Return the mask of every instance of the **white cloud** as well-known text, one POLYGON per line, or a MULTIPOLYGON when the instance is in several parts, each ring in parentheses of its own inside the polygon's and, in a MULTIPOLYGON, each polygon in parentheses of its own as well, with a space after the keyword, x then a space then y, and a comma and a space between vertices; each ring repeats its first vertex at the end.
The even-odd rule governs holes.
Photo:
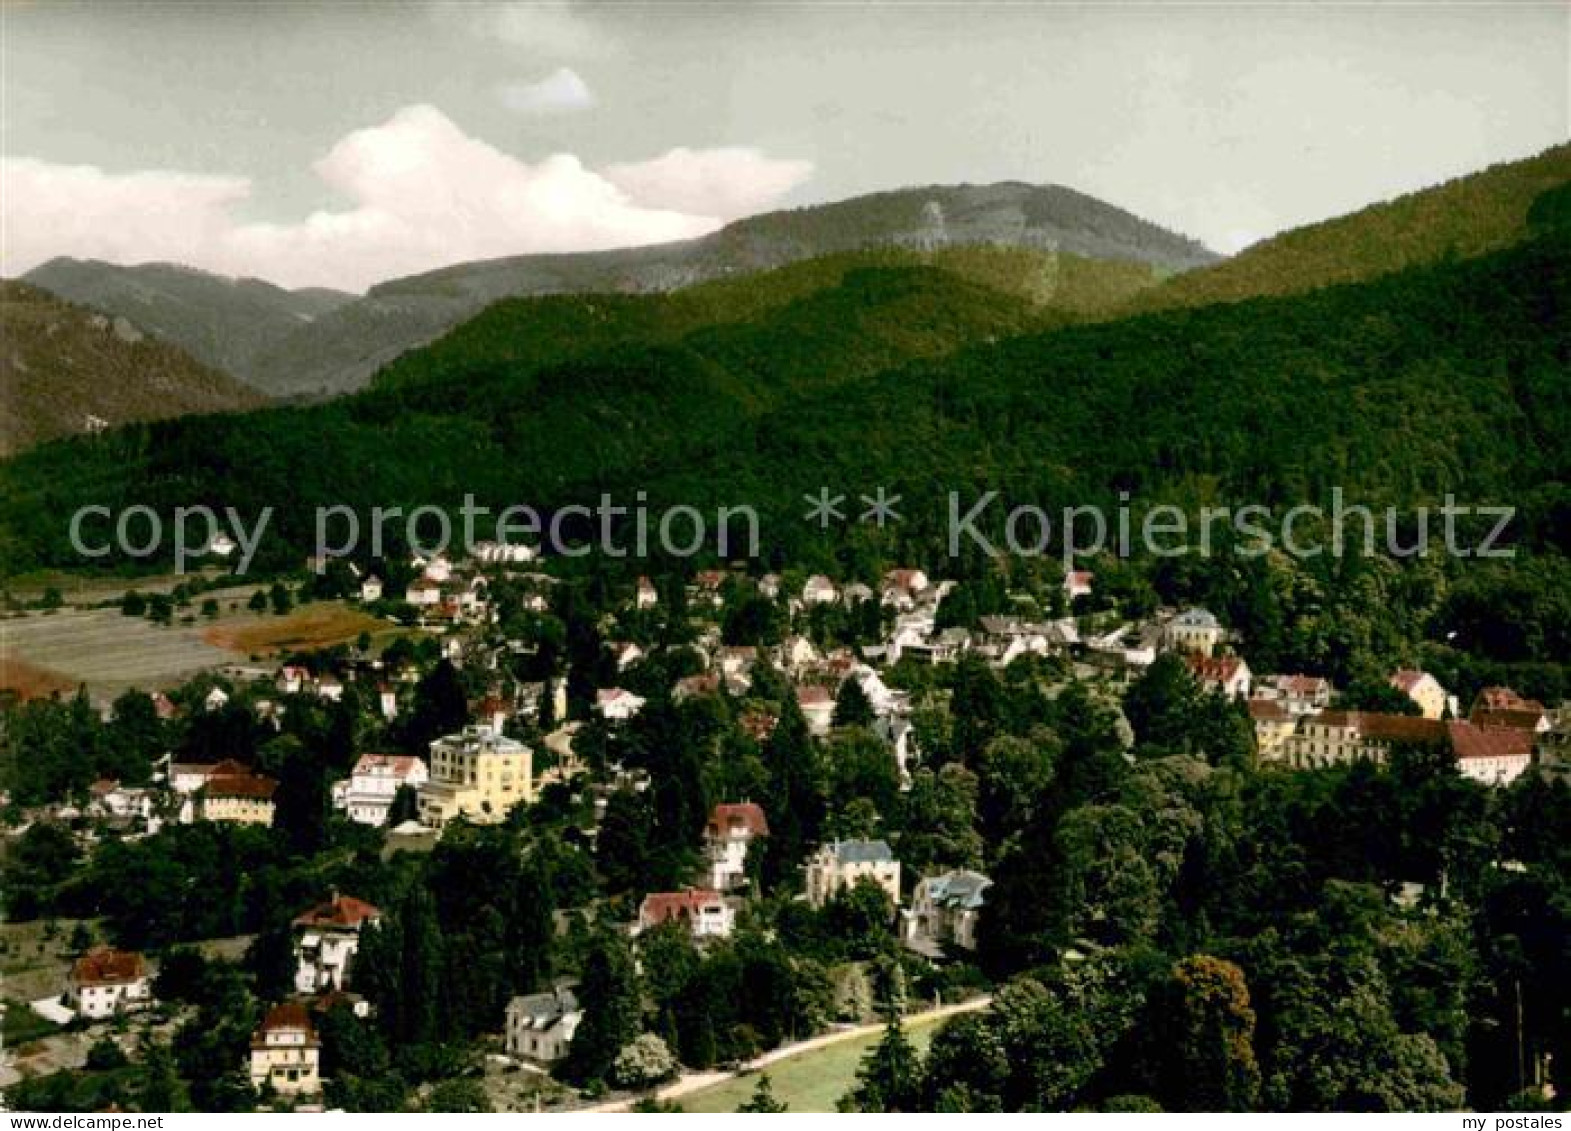
POLYGON ((508 109, 524 114, 547 114, 591 109, 596 103, 593 93, 579 74, 571 68, 563 67, 535 83, 513 83, 500 85, 497 96, 508 109))
POLYGON ((655 207, 715 216, 728 220, 755 213, 807 180, 814 170, 810 161, 769 158, 756 148, 734 147, 699 150, 678 147, 645 162, 613 164, 604 169, 605 177, 633 197, 655 207))
POLYGON ((1 271, 12 276, 58 254, 73 254, 123 262, 158 260, 193 262, 222 240, 230 228, 229 207, 249 196, 250 184, 245 178, 162 172, 111 174, 92 166, 61 165, 23 158, 0 158, 1 271))
POLYGON ((64 166, 23 158, 0 160, 5 236, 0 271, 16 275, 57 254, 127 263, 167 259, 226 274, 261 276, 287 286, 324 285, 360 290, 378 281, 463 261, 535 252, 566 252, 663 242, 706 234, 747 206, 761 208, 808 173, 806 162, 774 161, 753 150, 675 150, 654 161, 596 172, 571 154, 555 154, 531 165, 466 134, 435 107, 420 104, 400 110, 384 123, 345 135, 312 169, 349 204, 340 210, 320 210, 291 223, 239 223, 230 210, 252 192, 247 179, 159 171, 116 174, 89 166, 64 166))
POLYGON ((431 9, 440 18, 456 13, 475 35, 507 44, 538 55, 560 58, 598 57, 615 52, 615 41, 610 32, 592 21, 567 0, 521 0, 509 3, 442 2, 438 0, 431 9))

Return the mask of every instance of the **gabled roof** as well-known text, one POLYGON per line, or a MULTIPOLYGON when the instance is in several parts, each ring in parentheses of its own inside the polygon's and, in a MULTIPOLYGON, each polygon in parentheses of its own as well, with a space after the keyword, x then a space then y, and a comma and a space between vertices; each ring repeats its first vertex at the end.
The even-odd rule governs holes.
POLYGON ((1329 691, 1329 684, 1325 678, 1299 674, 1282 674, 1270 677, 1269 684, 1284 694, 1297 697, 1306 697, 1319 695, 1329 691))
POLYGON ((1544 722, 1544 712, 1540 709, 1523 708, 1511 709, 1475 709, 1470 713, 1470 721, 1482 727, 1493 729, 1511 729, 1526 733, 1538 731, 1544 722))
POLYGON ((372 753, 365 753, 358 759, 352 772, 356 775, 375 773, 381 771, 387 771, 400 778, 407 778, 420 763, 420 759, 413 756, 372 753))
POLYGON ((1474 759, 1529 758, 1532 752, 1532 736, 1527 730, 1498 727, 1485 727, 1462 721, 1452 721, 1447 725, 1453 749, 1459 761, 1474 759))
POLYGON ((1445 724, 1440 721, 1415 717, 1371 712, 1347 711, 1327 711, 1309 720, 1313 724, 1356 730, 1361 737, 1374 741, 1435 744, 1447 739, 1445 724))
POLYGON ((572 988, 564 986, 550 991, 516 997, 510 1001, 506 1011, 511 1016, 521 1016, 528 1019, 530 1029, 549 1029, 565 1016, 579 1010, 579 1003, 572 988))
POLYGON ((1503 710, 1514 709, 1537 709, 1541 711, 1544 707, 1538 701, 1525 699, 1511 687, 1491 686, 1480 690, 1474 705, 1475 709, 1503 710))
POLYGON ((1250 700, 1247 705, 1251 719, 1257 722, 1286 722, 1293 716, 1279 700, 1254 698, 1250 700))
POLYGON ((1241 658, 1234 656, 1209 657, 1200 655, 1191 655, 1186 658, 1188 666, 1196 678, 1203 682, 1225 683, 1236 677, 1242 664, 1241 658))
POLYGON ((882 840, 846 840, 831 843, 825 847, 839 864, 888 862, 895 859, 889 844, 882 840))
POLYGON ((1415 669, 1400 669, 1391 675, 1389 682, 1392 686, 1406 693, 1410 693, 1421 683, 1426 679, 1433 679, 1427 672, 1415 669))
POLYGON ((689 920, 703 909, 723 905, 722 895, 712 890, 702 889, 689 889, 681 892, 649 893, 640 904, 639 922, 645 926, 653 926, 672 921, 689 920))
POLYGON ((358 929, 365 921, 379 919, 382 914, 378 908, 366 902, 353 897, 334 894, 330 899, 305 911, 294 920, 294 926, 313 927, 333 927, 358 929))
POLYGON ((948 873, 924 879, 930 899, 936 904, 966 910, 978 909, 983 905, 985 891, 993 883, 986 875, 970 870, 957 870, 948 873))
POLYGON ((264 1046, 266 1035, 277 1032, 303 1032, 306 1036, 308 1047, 317 1045, 316 1031, 308 1010, 304 1004, 296 1002, 285 1002, 270 1008, 252 1039, 252 1048, 264 1046))
POLYGON ((208 776, 202 792, 208 797, 235 798, 247 798, 261 800, 270 800, 276 791, 278 783, 273 779, 264 775, 254 774, 242 767, 240 773, 215 773, 208 776))
POLYGON ((758 804, 749 802, 739 803, 721 803, 714 807, 706 831, 712 837, 724 836, 745 833, 750 836, 767 836, 769 831, 764 811, 758 804))
POLYGON ((136 952, 119 950, 107 947, 98 947, 79 957, 72 966, 72 977, 76 983, 81 986, 122 984, 136 981, 146 976, 146 967, 142 956, 136 952))

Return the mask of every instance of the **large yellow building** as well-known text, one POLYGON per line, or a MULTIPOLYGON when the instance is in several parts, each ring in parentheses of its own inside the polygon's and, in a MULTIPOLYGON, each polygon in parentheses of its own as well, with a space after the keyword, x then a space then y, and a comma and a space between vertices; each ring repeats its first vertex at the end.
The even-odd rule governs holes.
POLYGON ((476 823, 500 823, 516 805, 533 801, 532 752, 528 746, 505 736, 493 725, 482 724, 466 727, 462 732, 436 740, 431 744, 430 777, 419 793, 420 822, 435 829, 461 816, 476 823))
POLYGON ((217 765, 196 794, 195 816, 199 820, 271 826, 274 818, 274 799, 277 783, 274 779, 253 773, 238 762, 224 762, 217 765))
POLYGON ((1403 669, 1393 673, 1389 681, 1392 686, 1409 696, 1419 707, 1423 718, 1433 720, 1441 719, 1447 706, 1447 694, 1442 685, 1430 674, 1421 670, 1403 669))

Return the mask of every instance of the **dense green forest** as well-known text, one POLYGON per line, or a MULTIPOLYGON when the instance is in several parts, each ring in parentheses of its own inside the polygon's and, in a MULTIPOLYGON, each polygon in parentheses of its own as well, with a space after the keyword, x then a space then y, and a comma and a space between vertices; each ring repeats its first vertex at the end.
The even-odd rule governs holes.
POLYGON ((1339 217, 1293 229, 1266 240, 1221 263, 1182 274, 1134 303, 1145 310, 1240 300, 1264 295, 1298 293, 1322 286, 1366 279, 1405 267, 1479 255, 1517 243, 1547 219, 1536 204, 1571 178, 1571 145, 1559 145, 1526 160, 1500 164, 1339 217))
POLYGON ((1039 503, 1093 502, 1121 491, 1184 503, 1325 501, 1332 485, 1364 503, 1437 503, 1444 493, 1523 507, 1528 529, 1563 538, 1564 525, 1541 519, 1566 503, 1568 237, 1550 232, 1511 250, 1310 294, 1023 335, 1043 313, 1036 304, 934 266, 861 267, 737 321, 691 312, 705 297, 542 300, 503 304, 433 348, 405 357, 373 391, 330 405, 161 423, 46 447, 0 469, 5 570, 72 564, 64 520, 80 504, 277 506, 273 549, 291 563, 308 544, 312 505, 457 505, 466 490, 490 505, 522 501, 546 508, 618 488, 686 502, 749 501, 765 512, 794 513, 801 490, 828 482, 899 485, 912 499, 985 484, 1039 503))

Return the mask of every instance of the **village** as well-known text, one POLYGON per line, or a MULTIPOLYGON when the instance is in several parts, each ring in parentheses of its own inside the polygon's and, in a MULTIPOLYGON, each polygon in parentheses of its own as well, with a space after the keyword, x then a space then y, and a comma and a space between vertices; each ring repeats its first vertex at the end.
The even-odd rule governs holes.
MULTIPOLYGON (((1462 776, 1484 787, 1505 787, 1527 774, 1563 775, 1571 713, 1489 686, 1464 704, 1427 671, 1393 669, 1385 684, 1393 710, 1342 707, 1338 689, 1318 675, 1251 671, 1243 641, 1206 608, 1159 608, 1135 620, 1092 604, 1097 579, 1091 571, 1070 571, 1055 588, 1018 596, 1022 612, 958 618, 945 612, 958 584, 912 566, 852 580, 715 569, 661 585, 641 576, 600 610, 591 682, 553 657, 543 635, 509 635, 506 626, 540 626, 556 606, 560 581, 523 548, 487 545, 467 560, 415 557, 399 587, 344 561, 309 561, 311 573, 337 572, 346 597, 376 615, 402 617, 424 646, 382 651, 354 649, 292 657, 277 668, 232 665, 177 695, 150 696, 159 720, 240 710, 275 730, 297 703, 356 703, 371 734, 423 709, 416 690, 442 665, 479 692, 461 703, 462 723, 430 738, 423 753, 356 747, 348 774, 329 783, 333 818, 376 831, 388 844, 426 852, 453 829, 513 822, 550 792, 586 789, 594 819, 583 834, 593 847, 616 798, 656 792, 648 770, 616 761, 617 740, 655 699, 675 705, 723 699, 749 741, 765 744, 794 704, 811 742, 827 750, 848 729, 875 736, 901 792, 932 770, 922 736, 942 696, 922 673, 963 664, 1027 675, 1051 697, 1073 682, 1116 717, 1126 747, 1134 741, 1119 711, 1124 694, 1160 664, 1185 673, 1196 689, 1246 729, 1259 767, 1304 770, 1388 761, 1397 750, 1424 751, 1453 761, 1462 776), (683 625, 680 666, 651 664, 664 643, 654 626, 674 618, 683 625)), ((365 1019, 375 1007, 358 989, 360 938, 384 913, 356 891, 322 890, 318 902, 296 907, 287 925, 292 973, 288 996, 270 1003, 252 1036, 245 1076, 265 1105, 311 1109, 323 1102, 322 1017, 340 1006, 365 1019)), ((819 913, 852 892, 875 890, 889 911, 881 929, 914 960, 937 967, 970 960, 993 879, 977 867, 913 867, 875 820, 846 820, 793 861, 802 902, 819 913)), ((134 841, 176 826, 205 823, 272 828, 280 802, 280 781, 238 757, 189 762, 165 754, 146 783, 95 780, 84 794, 25 809, 10 836, 42 824, 68 828, 85 853, 106 839, 134 841)), ((677 931, 701 948, 732 937, 758 897, 762 852, 783 815, 745 792, 713 798, 704 821, 698 866, 677 887, 639 892, 620 928, 635 948, 649 932, 677 931)), ((133 950, 93 944, 60 972, 59 993, 30 1007, 57 1026, 115 1026, 129 1048, 128 1026, 155 1007, 155 958, 133 950)), ((494 1057, 547 1074, 568 1058, 585 1015, 576 982, 559 978, 510 1000, 492 1024, 494 1057)), ((13 1050, 13 1072, 30 1071, 13 1050)))

